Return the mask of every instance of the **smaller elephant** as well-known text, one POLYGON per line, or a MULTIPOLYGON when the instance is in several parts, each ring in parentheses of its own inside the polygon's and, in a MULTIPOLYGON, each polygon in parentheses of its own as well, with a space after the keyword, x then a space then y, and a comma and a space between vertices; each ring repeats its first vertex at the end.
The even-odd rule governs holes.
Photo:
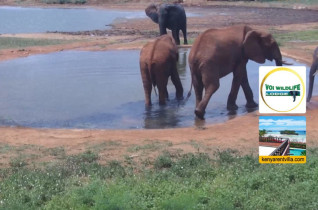
POLYGON ((184 44, 188 44, 187 39, 187 27, 186 14, 184 8, 179 4, 163 4, 159 5, 151 4, 145 10, 146 15, 154 22, 158 24, 159 24, 160 35, 168 34, 166 28, 170 29, 172 32, 173 37, 177 45, 180 45, 179 31, 181 30, 183 34, 184 38, 184 44))
POLYGON ((314 52, 313 57, 313 61, 310 69, 309 76, 309 87, 307 99, 307 103, 308 101, 309 103, 312 96, 313 87, 314 83, 314 78, 316 74, 317 76, 318 72, 318 47, 317 47, 314 52))
POLYGON ((145 97, 145 106, 151 106, 151 96, 152 86, 155 88, 157 85, 159 93, 159 104, 163 106, 166 102, 166 98, 168 98, 168 94, 167 87, 168 79, 171 75, 171 79, 176 89, 176 97, 179 101, 183 99, 183 88, 179 76, 177 69, 178 54, 178 50, 176 45, 173 39, 170 35, 163 35, 156 39, 155 41, 149 42, 142 48, 140 55, 140 68, 143 85, 144 89, 145 97))

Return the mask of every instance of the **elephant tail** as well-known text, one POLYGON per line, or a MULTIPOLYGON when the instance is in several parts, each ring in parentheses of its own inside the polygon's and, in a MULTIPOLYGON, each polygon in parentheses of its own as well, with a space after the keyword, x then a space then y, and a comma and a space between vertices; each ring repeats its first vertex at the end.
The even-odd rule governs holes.
POLYGON ((153 88, 155 93, 156 96, 157 94, 157 92, 155 86, 156 88, 156 82, 155 75, 153 71, 155 64, 156 63, 150 63, 148 66, 149 73, 150 79, 152 83, 153 88))
POLYGON ((186 100, 188 100, 191 95, 193 84, 191 80, 191 84, 190 89, 187 95, 186 100))
POLYGON ((157 93, 155 88, 156 84, 156 80, 154 72, 154 68, 155 64, 153 61, 153 57, 154 57, 156 47, 160 38, 156 39, 153 45, 152 50, 150 56, 150 60, 148 64, 148 67, 150 78, 151 79, 155 94, 157 95, 157 93))

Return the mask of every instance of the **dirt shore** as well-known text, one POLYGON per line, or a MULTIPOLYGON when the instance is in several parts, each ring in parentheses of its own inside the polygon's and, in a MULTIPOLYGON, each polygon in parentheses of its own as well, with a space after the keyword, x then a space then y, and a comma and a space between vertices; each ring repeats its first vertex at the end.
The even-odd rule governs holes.
MULTIPOLYGON (((200 126, 187 128, 167 129, 137 130, 110 130, 52 129, 14 128, 0 127, 1 141, 1 145, 8 145, 21 148, 26 145, 32 145, 32 154, 36 147, 38 152, 45 148, 53 148, 64 147, 68 154, 72 154, 82 152, 89 148, 100 147, 102 160, 123 160, 124 156, 128 154, 132 157, 153 157, 166 150, 172 153, 197 152, 205 152, 211 154, 218 150, 232 149, 237 150, 242 154, 252 154, 257 155, 259 143, 258 140, 258 124, 259 112, 253 112, 241 117, 237 117, 224 123, 212 125, 200 126), (104 149, 100 146, 104 144, 104 149), (144 151, 148 149, 151 151, 144 151)), ((318 129, 317 125, 318 119, 318 97, 315 97, 307 106, 307 111, 306 115, 307 123, 307 148, 318 147, 318 129)), ((1 156, 1 161, 3 164, 11 158, 13 154, 6 154, 1 156)))
MULTIPOLYGON (((122 160, 127 154, 133 157, 144 157, 155 156, 165 150, 176 153, 191 152, 203 152, 212 153, 219 149, 223 150, 229 148, 238 150, 243 154, 258 154, 258 112, 253 112, 241 117, 237 117, 222 124, 198 126, 187 128, 156 130, 99 130, 59 129, 42 129, 7 127, 0 127, 0 146, 22 147, 26 145, 33 145, 31 149, 26 149, 30 154, 38 153, 45 148, 53 148, 64 147, 68 154, 77 153, 94 147, 100 147, 99 151, 103 160, 115 159, 122 160), (152 145, 151 149, 145 152, 146 149, 137 149, 143 145, 152 145)), ((0 61, 33 55, 66 50, 98 50, 121 49, 139 49, 149 40, 157 36, 158 26, 147 19, 137 19, 115 23, 112 29, 108 30, 82 32, 76 33, 59 33, 27 34, 2 34, 0 37, 15 37, 74 40, 68 44, 39 47, 29 47, 21 49, 10 49, 0 50, 0 61)), ((318 18, 317 11, 311 10, 298 10, 274 8, 264 8, 236 7, 225 5, 221 6, 211 6, 203 8, 197 7, 186 7, 190 11, 205 15, 201 17, 189 17, 188 22, 189 38, 193 40, 200 32, 212 27, 222 27, 230 25, 247 23, 259 29, 266 30, 275 30, 283 33, 291 31, 298 31, 318 28, 318 18), (221 15, 226 13, 231 15, 221 15)), ((315 97, 307 106, 307 138, 308 148, 318 146, 318 97, 315 97)), ((310 64, 312 51, 318 44, 318 40, 312 42, 300 43, 296 42, 289 45, 281 47, 283 54, 310 64)), ((20 153, 15 154, 11 153, 0 154, 1 159, 0 165, 6 165, 9 159, 20 153)), ((110 8, 118 8, 117 4, 110 8)), ((136 5, 127 8, 137 8, 136 5)), ((144 5, 138 5, 138 7, 144 7, 144 5)))

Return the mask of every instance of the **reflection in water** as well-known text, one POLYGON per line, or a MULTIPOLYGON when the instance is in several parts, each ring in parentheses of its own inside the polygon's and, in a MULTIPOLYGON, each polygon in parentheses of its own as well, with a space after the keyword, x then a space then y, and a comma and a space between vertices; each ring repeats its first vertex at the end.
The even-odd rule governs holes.
POLYGON ((180 50, 179 48, 179 59, 177 63, 177 65, 178 71, 180 76, 185 76, 186 72, 187 57, 188 49, 181 48, 180 50))
MULTIPOLYGON (((202 129, 206 124, 223 122, 253 110, 245 109, 246 100, 241 89, 238 95, 237 102, 239 109, 235 112, 228 112, 226 105, 227 98, 230 91, 232 80, 232 74, 220 79, 220 88, 211 98, 206 110, 205 121, 199 120, 194 116, 195 102, 194 90, 188 100, 179 101, 175 100, 175 88, 170 80, 167 87, 170 99, 165 106, 159 106, 158 96, 152 94, 153 107, 145 110, 144 95, 139 67, 139 51, 135 50, 117 51, 91 52, 68 51, 32 56, 8 61, 0 62, 0 126, 18 126, 60 128, 94 128, 120 129, 167 128, 191 126, 196 125, 202 129)), ((191 84, 191 79, 189 67, 187 63, 188 49, 179 49, 179 55, 178 68, 181 81, 183 85, 185 98, 191 84)), ((250 85, 253 90, 256 102, 258 100, 258 64, 249 61, 247 68, 250 85)), ((314 88, 314 93, 318 93, 318 82, 314 88)), ((285 58, 288 62, 295 62, 285 58)), ((266 65, 273 65, 267 61, 266 65)))
POLYGON ((183 108, 182 107, 182 106, 186 105, 177 100, 171 100, 167 102, 167 105, 163 106, 161 106, 157 104, 155 104, 150 107, 145 108, 144 119, 144 128, 149 129, 159 128, 180 127, 181 123, 182 115, 181 117, 178 111, 178 110, 183 108))

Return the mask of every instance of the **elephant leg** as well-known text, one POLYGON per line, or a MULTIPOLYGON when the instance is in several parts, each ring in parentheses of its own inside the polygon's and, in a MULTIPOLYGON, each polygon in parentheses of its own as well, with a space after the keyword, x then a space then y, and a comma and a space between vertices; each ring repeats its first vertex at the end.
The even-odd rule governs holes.
MULTIPOLYGON (((155 71, 157 72, 156 76, 156 80, 159 94, 159 104, 161 105, 165 105, 166 103, 166 99, 168 95, 167 86, 168 81, 168 77, 166 76, 164 71, 155 71)), ((157 65, 158 69, 163 70, 161 69, 165 69, 165 65, 157 65)))
POLYGON ((242 80, 241 85, 243 89, 247 102, 246 105, 247 108, 254 108, 258 106, 258 104, 254 101, 253 97, 253 93, 251 89, 248 81, 247 73, 245 70, 242 80))
POLYGON ((240 76, 236 75, 234 75, 232 83, 232 85, 230 93, 228 97, 227 105, 227 109, 230 110, 237 110, 238 108, 237 104, 236 106, 236 101, 240 85, 241 85, 242 79, 240 76))
POLYGON ((309 102, 312 96, 313 87, 314 83, 314 76, 315 78, 314 74, 317 70, 318 72, 317 68, 318 70, 318 59, 312 64, 309 74, 309 87, 307 99, 307 102, 309 102))
POLYGON ((166 103, 167 89, 166 90, 167 83, 163 84, 159 84, 161 85, 158 84, 159 97, 159 105, 165 105, 166 103))
POLYGON ((176 89, 176 96, 177 100, 183 100, 183 87, 177 70, 176 66, 174 66, 171 72, 171 78, 172 82, 174 85, 176 89))
POLYGON ((196 108, 195 111, 196 116, 201 119, 204 119, 205 110, 207 106, 212 95, 216 92, 219 87, 219 82, 217 81, 218 82, 211 83, 206 86, 205 87, 205 93, 203 98, 196 108))
POLYGON ((186 27, 183 27, 182 30, 183 35, 184 39, 184 44, 188 44, 187 38, 187 34, 186 27))
POLYGON ((143 84, 145 97, 145 105, 147 106, 151 106, 151 98, 152 84, 149 73, 147 72, 149 72, 146 64, 142 65, 141 66, 141 72, 143 84))
POLYGON ((172 29, 172 34, 175 41, 177 45, 180 45, 179 32, 179 30, 178 29, 174 29, 173 31, 172 29))
POLYGON ((167 87, 165 89, 166 98, 169 102, 169 96, 168 92, 167 87))
POLYGON ((203 89, 203 85, 201 77, 196 76, 198 75, 192 74, 192 83, 195 91, 196 101, 196 108, 198 105, 202 100, 203 89))

